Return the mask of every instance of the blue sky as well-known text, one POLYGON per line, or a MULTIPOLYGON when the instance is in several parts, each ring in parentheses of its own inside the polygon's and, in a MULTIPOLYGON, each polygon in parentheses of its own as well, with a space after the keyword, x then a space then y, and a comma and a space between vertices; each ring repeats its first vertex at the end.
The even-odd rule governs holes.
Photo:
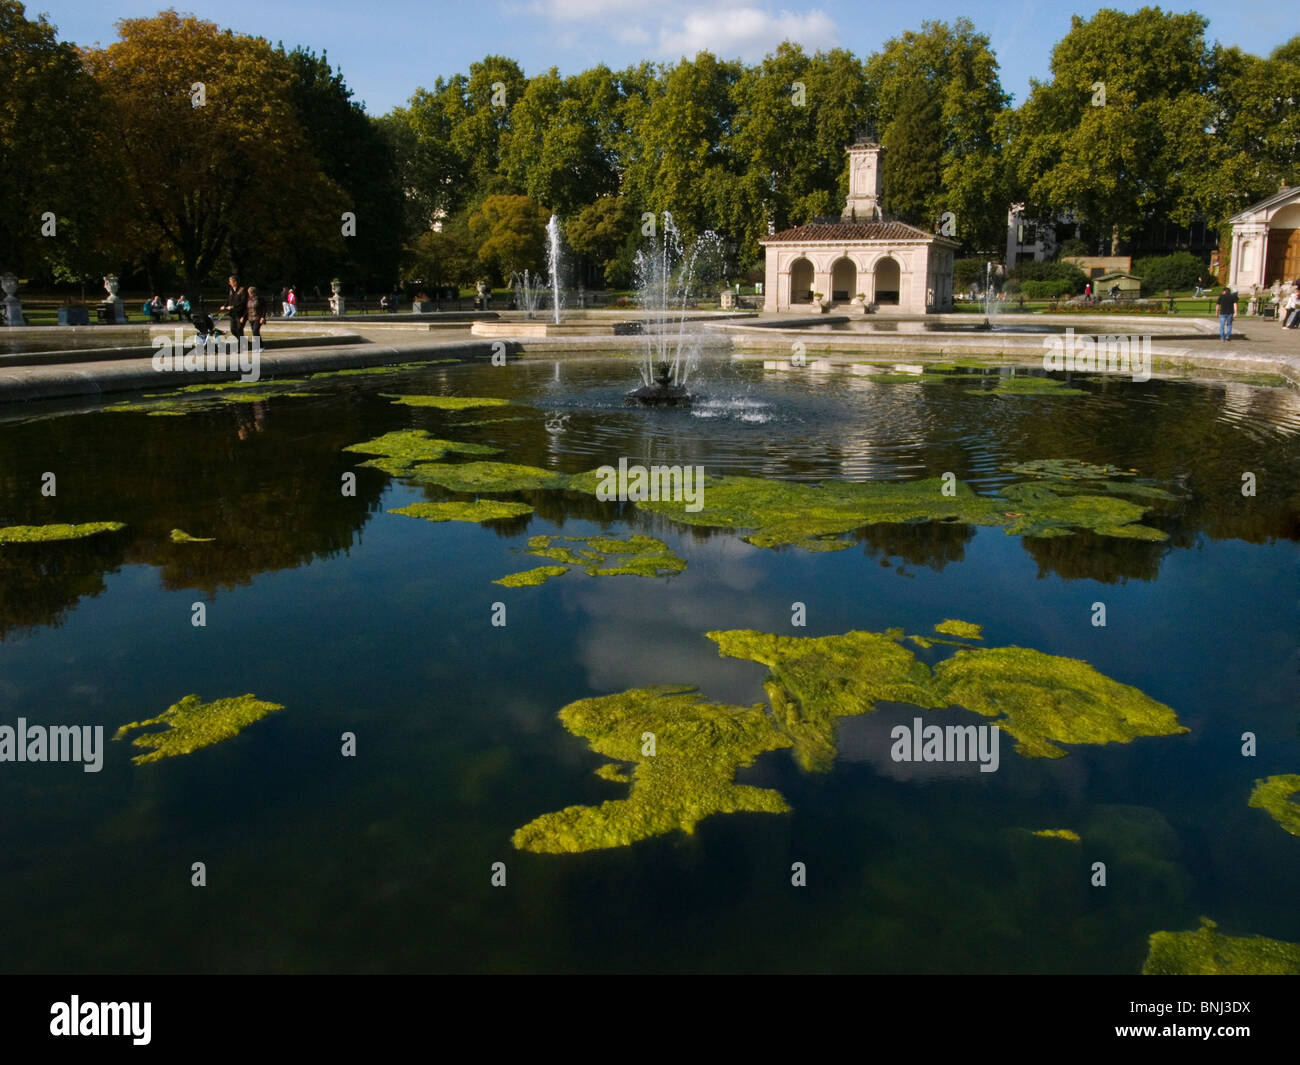
MULTIPOLYGON (((862 56, 878 49, 883 42, 932 18, 952 22, 964 13, 988 36, 1000 62, 1002 85, 1019 103, 1028 92, 1030 77, 1047 77, 1051 46, 1068 31, 1072 12, 1087 18, 1102 6, 1136 11, 1143 3, 1057 5, 1050 0, 1007 0, 986 4, 946 2, 881 3, 858 0, 621 0, 478 0, 472 3, 419 0, 310 0, 306 4, 287 0, 182 0, 176 8, 235 30, 326 52, 373 115, 405 102, 415 88, 466 68, 485 54, 504 54, 519 61, 528 75, 555 66, 566 75, 603 61, 615 69, 643 59, 671 60, 706 48, 725 57, 759 58, 787 36, 809 49, 843 46, 862 56)), ((1263 56, 1300 29, 1300 20, 1286 1, 1241 0, 1166 9, 1212 11, 1207 37, 1263 56)), ((62 38, 79 44, 108 43, 117 37, 112 24, 119 18, 154 15, 160 0, 27 0, 28 17, 44 10, 62 38)))

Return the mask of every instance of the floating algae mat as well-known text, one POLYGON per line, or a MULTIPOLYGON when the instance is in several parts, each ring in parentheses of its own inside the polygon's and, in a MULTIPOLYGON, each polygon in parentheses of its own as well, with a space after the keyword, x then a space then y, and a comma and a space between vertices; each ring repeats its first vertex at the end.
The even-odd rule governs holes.
POLYGON ((214 538, 195 537, 181 529, 176 528, 171 530, 170 535, 170 540, 174 543, 198 543, 213 542, 214 538))
POLYGON ((622 846, 680 829, 691 834, 697 822, 713 814, 745 812, 783 813, 790 807, 775 790, 735 784, 734 772, 751 764, 759 754, 790 745, 788 739, 773 728, 760 703, 749 707, 706 703, 694 687, 659 686, 581 700, 562 709, 560 719, 571 732, 587 740, 592 750, 616 761, 633 765, 629 774, 607 764, 597 771, 604 779, 631 784, 628 798, 607 801, 598 806, 574 806, 541 816, 514 832, 513 843, 519 849, 547 853, 579 852, 622 846))
MULTIPOLYGON (((721 476, 704 479, 695 501, 634 499, 635 506, 685 524, 746 530, 744 540, 758 547, 796 546, 811 551, 838 551, 853 545, 839 536, 870 524, 942 521, 1001 527, 1010 535, 1049 537, 1087 531, 1114 538, 1163 541, 1167 534, 1140 522, 1157 502, 1173 501, 1177 496, 1119 470, 1059 460, 1050 465, 1024 465, 1019 471, 1029 479, 1003 488, 999 496, 980 496, 963 482, 942 478, 899 483, 831 481, 816 485, 754 477, 721 476), (1103 479, 1084 475, 1099 468, 1110 471, 1103 479)), ((594 494, 604 479, 598 469, 572 475, 533 466, 487 461, 464 463, 424 463, 409 467, 409 476, 459 492, 506 492, 547 488, 594 494)))
POLYGON ((497 579, 493 583, 509 587, 524 587, 537 586, 543 584, 548 580, 563 575, 569 571, 569 566, 543 566, 516 573, 497 579))
POLYGON ((426 463, 412 467, 410 474, 417 481, 439 485, 451 491, 472 493, 485 492, 508 492, 549 488, 565 488, 569 481, 569 475, 537 467, 497 462, 478 461, 458 464, 426 463))
POLYGON ((1142 969, 1143 975, 1300 975, 1300 944, 1272 939, 1260 936, 1232 937, 1219 933, 1215 922, 1202 917, 1200 930, 1184 932, 1155 932, 1149 938, 1149 952, 1142 969))
POLYGON ((1249 806, 1265 810, 1284 830, 1293 835, 1300 836, 1300 800, 1300 774, 1274 775, 1256 782, 1249 799, 1249 806))
MULTIPOLYGON (((1055 744, 1099 744, 1186 733, 1172 710, 1131 687, 1105 677, 1085 662, 1020 648, 963 649, 931 669, 903 645, 903 631, 856 632, 826 637, 785 637, 744 629, 708 633, 722 655, 759 662, 770 669, 764 685, 770 708, 695 706, 702 697, 692 687, 640 689, 575 703, 559 712, 562 723, 599 753, 636 764, 630 798, 593 807, 577 806, 539 818, 514 834, 515 846, 529 850, 572 851, 614 846, 692 825, 710 812, 730 812, 719 796, 729 795, 733 771, 766 750, 789 746, 797 763, 806 771, 828 772, 836 756, 835 734, 837 718, 869 713, 881 702, 902 702, 930 711, 958 705, 988 717, 1018 740, 1016 752, 1028 757, 1061 757, 1067 753, 1055 744), (744 713, 744 741, 731 748, 731 733, 717 722, 737 720, 744 713), (673 732, 674 744, 665 748, 661 737, 680 711, 686 724, 673 732), (646 734, 653 734, 657 745, 653 755, 638 753, 646 734), (661 792, 658 781, 674 781, 671 792, 661 792)), ((785 810, 778 795, 734 810, 785 810)), ((1045 830, 1039 834, 1075 838, 1065 830, 1045 830)))
POLYGON ((511 403, 508 399, 492 398, 427 395, 402 395, 381 393, 385 398, 389 398, 396 404, 418 407, 424 407, 448 410, 460 410, 485 407, 507 406, 511 403))
POLYGON ((454 521, 478 523, 516 518, 533 513, 533 507, 526 504, 499 501, 478 500, 470 502, 418 502, 404 507, 392 509, 388 512, 434 522, 454 521))
POLYGON ((79 524, 52 524, 33 526, 26 525, 10 526, 0 528, 0 544, 9 543, 31 543, 75 540, 95 536, 102 533, 119 531, 126 526, 121 522, 95 522, 79 524))
POLYGON ((510 587, 538 585, 553 577, 563 576, 571 566, 580 566, 590 576, 607 576, 628 575, 652 578, 671 575, 686 570, 687 563, 659 539, 643 535, 635 535, 625 538, 603 536, 581 537, 556 537, 540 535, 529 539, 525 553, 563 564, 558 566, 541 567, 508 576, 493 582, 510 587), (582 546, 569 547, 569 543, 582 546))
POLYGON ((114 736, 114 740, 122 740, 129 731, 156 725, 164 726, 161 730, 137 735, 132 742, 135 747, 152 748, 151 753, 136 756, 131 760, 137 765, 186 754, 233 737, 245 728, 273 712, 284 709, 282 705, 258 700, 251 694, 203 703, 197 694, 190 694, 156 717, 123 725, 114 736))
POLYGON ((346 446, 343 450, 378 456, 358 465, 377 468, 396 476, 407 476, 418 463, 437 462, 452 453, 462 454, 485 455, 497 453, 499 449, 484 445, 433 438, 427 431, 415 429, 391 431, 369 441, 346 446))
POLYGON ((1034 831, 1032 834, 1039 837, 1059 839, 1074 842, 1081 842, 1081 838, 1078 833, 1070 829, 1043 829, 1034 831))

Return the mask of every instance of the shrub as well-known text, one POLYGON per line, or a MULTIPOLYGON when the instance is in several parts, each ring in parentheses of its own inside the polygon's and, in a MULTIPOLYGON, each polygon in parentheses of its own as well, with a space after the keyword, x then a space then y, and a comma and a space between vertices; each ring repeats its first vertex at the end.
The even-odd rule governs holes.
POLYGON ((1058 280, 1026 280, 1020 283, 1021 294, 1030 299, 1055 299, 1072 294, 1075 290, 1074 280, 1066 279, 1058 280))
POLYGON ((1076 264, 1061 262, 1040 262, 1026 261, 1016 265, 1008 276, 1010 280, 1022 282, 1068 282, 1071 287, 1065 290, 1069 292, 1082 292, 1088 280, 1087 276, 1076 264))
POLYGON ((1190 252, 1178 252, 1168 256, 1148 257, 1137 260, 1133 266, 1133 273, 1142 279, 1143 292, 1158 293, 1166 290, 1175 291, 1194 288, 1198 277, 1210 282, 1209 268, 1190 252))

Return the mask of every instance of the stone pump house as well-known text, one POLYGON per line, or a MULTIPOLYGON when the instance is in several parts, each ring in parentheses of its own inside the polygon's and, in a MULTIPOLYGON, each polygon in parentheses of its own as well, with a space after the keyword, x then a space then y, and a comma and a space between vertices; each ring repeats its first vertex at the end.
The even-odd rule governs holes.
POLYGON ((832 308, 862 312, 871 309, 881 313, 924 314, 952 309, 954 255, 959 245, 954 241, 907 224, 882 219, 881 145, 865 142, 849 146, 850 170, 849 194, 840 222, 815 222, 779 232, 760 240, 765 249, 765 311, 813 310, 819 312, 832 308))

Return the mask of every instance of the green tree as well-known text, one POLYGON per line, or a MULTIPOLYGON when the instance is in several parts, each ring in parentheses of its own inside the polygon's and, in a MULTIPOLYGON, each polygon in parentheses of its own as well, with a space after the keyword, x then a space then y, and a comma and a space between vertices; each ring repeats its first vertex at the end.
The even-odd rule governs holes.
POLYGON ((292 97, 293 74, 287 60, 261 39, 237 35, 195 18, 166 11, 153 18, 118 21, 119 41, 86 53, 86 61, 100 85, 119 136, 113 165, 123 175, 113 227, 142 254, 148 247, 175 259, 191 294, 226 256, 235 270, 253 264, 286 268, 275 256, 282 249, 324 248, 343 253, 340 219, 348 198, 322 173, 299 124, 292 97), (191 94, 196 72, 202 72, 203 104, 195 106, 191 94))
POLYGON ((1185 225, 1208 204, 1193 167, 1210 156, 1211 54, 1204 40, 1206 21, 1201 15, 1168 13, 1145 7, 1132 15, 1104 8, 1088 21, 1074 15, 1070 32, 1053 48, 1049 83, 1034 82, 1029 97, 1017 115, 1008 151, 1015 160, 1018 181, 1032 208, 1047 211, 1070 210, 1110 227, 1112 249, 1146 220, 1166 217, 1185 225))
POLYGON ((987 36, 976 32, 971 21, 961 17, 952 24, 925 21, 920 32, 908 32, 891 40, 865 63, 873 105, 869 116, 883 144, 900 146, 885 155, 884 209, 888 215, 903 209, 916 216, 934 218, 948 210, 956 217, 956 236, 971 250, 999 250, 1005 238, 1007 190, 1000 162, 1002 143, 1000 118, 1009 102, 999 83, 998 66, 987 36), (925 144, 924 125, 932 122, 931 137, 939 149, 937 173, 933 165, 933 147, 925 144), (892 183, 902 182, 907 200, 896 206, 892 183), (937 105, 937 114, 919 98, 924 90, 937 105), (932 185, 922 209, 922 184, 932 185), (923 177, 908 174, 913 165, 923 177))
MULTIPOLYGON (((335 261, 317 262, 311 265, 311 276, 326 278, 328 271, 359 280, 375 291, 392 284, 397 276, 403 229, 403 204, 394 145, 380 125, 368 117, 339 72, 331 68, 326 56, 298 47, 286 56, 293 73, 291 91, 297 118, 315 159, 319 161, 323 173, 342 190, 357 221, 355 236, 345 239, 343 256, 335 261)), ((280 201, 285 209, 295 209, 282 197, 280 201)))
POLYGON ((460 212, 445 220, 438 231, 428 230, 418 235, 407 248, 405 274, 413 283, 429 286, 462 286, 472 283, 481 270, 478 255, 479 245, 470 232, 468 212, 460 212))
POLYGON ((598 197, 618 191, 615 143, 618 133, 616 116, 622 101, 613 75, 606 67, 600 66, 563 80, 555 68, 530 80, 510 116, 511 132, 503 136, 501 170, 509 181, 539 203, 546 204, 565 218, 598 197))
POLYGON ((898 102, 884 140, 883 181, 890 216, 931 231, 935 230, 944 201, 941 179, 941 142, 939 136, 941 113, 939 101, 924 81, 910 82, 898 102))
POLYGON ((512 195, 492 195, 485 198, 477 209, 470 215, 468 223, 469 232, 478 245, 478 260, 492 270, 499 281, 508 281, 511 274, 525 270, 536 271, 544 267, 546 242, 545 232, 550 213, 526 196, 512 195))
POLYGON ((1188 159, 1189 172, 1195 175, 1209 219, 1220 223, 1246 206, 1274 192, 1283 182, 1294 183, 1300 178, 1300 35, 1262 59, 1235 48, 1216 47, 1213 56, 1213 88, 1209 97, 1211 141, 1208 156, 1188 159))
POLYGON ((872 100, 862 63, 848 51, 837 50, 808 57, 797 44, 785 42, 756 66, 744 70, 736 85, 737 116, 732 144, 739 169, 759 182, 761 209, 747 238, 755 248, 757 239, 766 234, 769 223, 774 231, 811 221, 815 217, 839 213, 847 193, 846 147, 856 139, 872 100))
POLYGON ((586 267, 588 279, 616 287, 625 287, 630 282, 623 252, 628 244, 630 233, 639 236, 639 218, 624 197, 605 196, 582 208, 565 225, 565 236, 569 247, 579 256, 586 267))
POLYGON ((57 41, 55 28, 41 16, 34 21, 26 18, 24 5, 13 0, 0 0, 0 80, 6 103, 0 107, 0 188, 4 191, 5 207, 0 213, 0 268, 28 274, 57 264, 70 271, 85 267, 88 240, 103 206, 99 196, 113 185, 114 174, 104 166, 102 154, 105 140, 98 86, 86 71, 75 46, 57 41), (44 212, 55 214, 55 236, 42 236, 44 212))

